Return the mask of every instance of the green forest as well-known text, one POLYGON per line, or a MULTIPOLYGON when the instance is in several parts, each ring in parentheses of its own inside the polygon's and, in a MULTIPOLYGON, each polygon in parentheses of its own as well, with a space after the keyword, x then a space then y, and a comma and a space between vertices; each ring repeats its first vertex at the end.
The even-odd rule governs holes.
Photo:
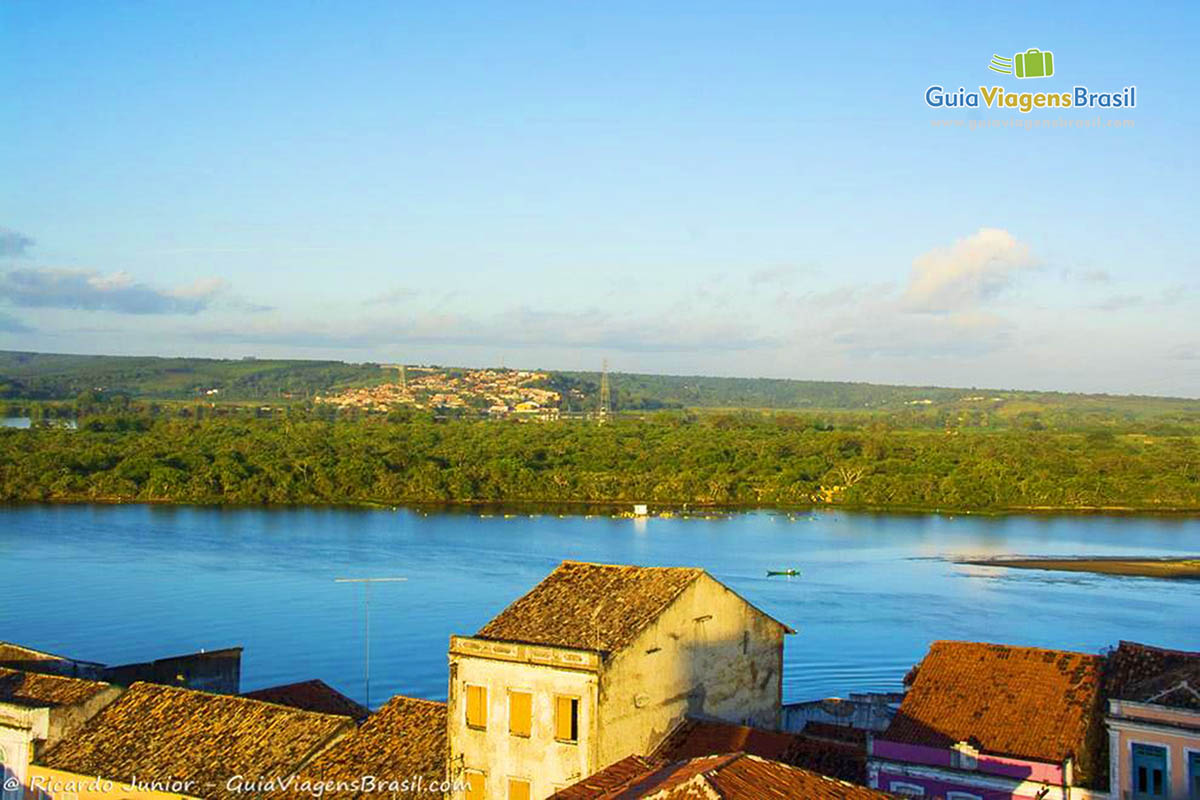
POLYGON ((538 423, 443 420, 417 413, 331 418, 298 409, 264 419, 181 411, 187 414, 109 413, 83 416, 76 431, 52 426, 0 430, 0 500, 9 502, 132 501, 238 504, 624 504, 647 501, 660 507, 835 507, 983 511, 1126 509, 1144 511, 1200 511, 1200 432, 1191 426, 1161 425, 1152 434, 1139 424, 1088 429, 1020 426, 902 427, 887 419, 863 415, 662 412, 618 419, 603 425, 578 420, 538 423))

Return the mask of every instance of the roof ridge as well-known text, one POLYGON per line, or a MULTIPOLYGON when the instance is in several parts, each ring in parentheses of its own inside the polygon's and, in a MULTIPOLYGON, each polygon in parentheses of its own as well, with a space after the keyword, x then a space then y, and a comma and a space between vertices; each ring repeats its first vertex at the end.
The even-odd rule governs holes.
POLYGON ((708 572, 703 567, 691 566, 649 565, 629 564, 589 561, 574 559, 563 559, 555 570, 567 565, 581 565, 586 566, 649 570, 679 570, 699 573, 708 572))
POLYGON ((1031 645, 1017 645, 995 642, 986 642, 963 640, 940 639, 932 641, 930 648, 940 645, 966 645, 1001 648, 1008 650, 1078 656, 1102 660, 1103 656, 1097 653, 1090 653, 1079 651, 1043 647, 1031 645))
POLYGON ((143 681, 137 681, 130 685, 124 695, 118 698, 118 702, 130 696, 136 688, 141 687, 138 691, 149 690, 169 690, 177 694, 185 694, 202 695, 215 700, 225 700, 245 704, 256 704, 278 708, 286 711, 305 715, 325 717, 341 720, 351 720, 349 716, 309 710, 271 701, 246 696, 242 694, 227 694, 186 687, 154 683, 143 681))

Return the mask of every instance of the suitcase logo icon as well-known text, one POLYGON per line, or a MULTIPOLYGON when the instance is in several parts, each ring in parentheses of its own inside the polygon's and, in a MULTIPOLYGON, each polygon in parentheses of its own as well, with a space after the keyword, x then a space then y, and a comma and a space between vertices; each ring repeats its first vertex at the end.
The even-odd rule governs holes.
POLYGON ((1018 53, 1010 58, 994 54, 989 65, 989 69, 995 72, 1013 75, 1019 79, 1051 77, 1054 73, 1054 63, 1052 51, 1042 51, 1036 48, 1031 48, 1023 53, 1018 53))

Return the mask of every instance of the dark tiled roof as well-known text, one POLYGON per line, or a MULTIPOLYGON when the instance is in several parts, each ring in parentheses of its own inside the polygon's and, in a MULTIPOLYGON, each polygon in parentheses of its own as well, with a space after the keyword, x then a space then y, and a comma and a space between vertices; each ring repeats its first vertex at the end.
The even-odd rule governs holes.
POLYGON ((637 798, 653 798, 657 800, 705 800, 716 796, 725 800, 885 800, 889 795, 778 762, 743 753, 734 753, 693 759, 651 768, 626 781, 623 785, 595 793, 575 792, 580 783, 553 796, 555 800, 633 800, 637 798))
POLYGON ((1059 764, 1068 755, 1085 756, 1090 729, 1099 718, 1101 660, 1099 656, 1062 651, 978 643, 941 641, 933 644, 923 661, 895 719, 880 739, 945 748, 964 740, 983 752, 1059 764))
POLYGON ((667 763, 714 755, 741 752, 803 768, 846 781, 866 784, 866 766, 865 736, 855 743, 828 740, 803 734, 784 733, 719 722, 687 719, 675 729, 652 754, 655 760, 667 763))
POLYGON ((1105 672, 1106 693, 1108 697, 1200 711, 1200 653, 1161 648, 1123 641, 1108 657, 1105 672))
POLYGON ((53 707, 83 703, 112 687, 106 683, 61 676, 19 671, 0 667, 0 702, 32 707, 53 707))
POLYGON ((160 780, 196 781, 198 796, 221 798, 245 797, 227 789, 226 781, 237 774, 264 780, 285 778, 340 735, 354 728, 349 718, 303 711, 239 697, 136 682, 124 695, 95 716, 78 731, 49 749, 37 762, 51 768, 123 782, 148 775, 160 780))
POLYGON ((366 718, 370 712, 363 706, 318 679, 264 688, 244 693, 244 697, 278 704, 309 711, 347 716, 360 721, 366 718))
MULTIPOLYGON (((362 726, 313 759, 298 775, 296 783, 322 783, 336 787, 323 796, 335 798, 380 797, 382 792, 357 791, 348 785, 368 774, 382 782, 412 780, 421 775, 427 783, 444 779, 447 751, 447 708, 445 703, 397 696, 369 716, 362 726)), ((427 788, 421 791, 382 793, 387 798, 432 797, 427 788)), ((311 798, 311 794, 300 791, 293 796, 311 798)))
POLYGON ((483 638, 607 652, 615 652, 628 644, 666 609, 704 571, 696 568, 636 567, 565 561, 529 592, 509 606, 480 630, 476 636, 483 638))

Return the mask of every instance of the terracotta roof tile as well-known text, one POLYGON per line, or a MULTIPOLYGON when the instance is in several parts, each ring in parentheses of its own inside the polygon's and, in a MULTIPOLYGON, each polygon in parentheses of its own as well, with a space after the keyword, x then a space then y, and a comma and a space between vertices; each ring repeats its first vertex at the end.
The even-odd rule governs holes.
POLYGON ((1108 697, 1180 708, 1200 710, 1200 653, 1161 648, 1125 641, 1109 654, 1105 671, 1105 686, 1108 697))
POLYGON ((831 777, 865 785, 867 778, 865 736, 853 743, 814 737, 804 734, 784 733, 713 721, 688 719, 668 735, 652 755, 656 761, 673 762, 714 755, 743 752, 763 758, 811 770, 831 777))
POLYGON ((944 748, 965 740, 983 752, 1059 764, 1068 755, 1086 756, 1089 731, 1099 720, 1101 656, 1062 651, 978 643, 941 641, 933 644, 921 664, 898 713, 881 739, 944 748))
POLYGON ((53 707, 78 704, 86 702, 102 692, 113 687, 107 683, 53 675, 20 671, 0 667, 0 702, 32 707, 53 707))
POLYGON ((282 779, 354 726, 349 718, 297 710, 283 706, 238 697, 137 682, 125 694, 94 717, 78 731, 51 748, 37 761, 46 767, 120 781, 151 775, 156 780, 196 781, 198 796, 217 798, 246 797, 227 789, 226 780, 238 774, 257 780, 282 779))
MULTIPOLYGON (((583 789, 584 784, 600 776, 595 776, 553 795, 553 800, 710 800, 715 796, 727 800, 886 800, 890 795, 778 762, 743 753, 734 753, 696 758, 664 765, 650 765, 641 774, 628 778, 614 787, 598 787, 593 792, 583 789)), ((623 763, 626 768, 634 766, 628 759, 623 763)))
POLYGON ((269 702, 309 711, 346 716, 361 721, 369 715, 369 710, 319 679, 269 687, 243 693, 242 697, 269 702))
POLYGON ((476 634, 481 638, 608 652, 615 652, 628 644, 666 609, 689 585, 705 572, 696 568, 639 567, 565 561, 529 592, 510 605, 476 634))
MULTIPOLYGON (((447 708, 445 703, 397 696, 369 716, 362 726, 317 756, 298 773, 296 783, 322 783, 335 787, 322 796, 342 799, 385 796, 389 798, 432 797, 428 789, 392 792, 364 791, 351 787, 350 783, 369 775, 381 782, 412 781, 420 776, 426 784, 444 779, 447 753, 447 708)), ((312 798, 312 792, 299 791, 292 796, 312 798)))
POLYGON ((636 779, 643 777, 657 767, 662 766, 661 762, 636 755, 631 755, 570 786, 560 790, 552 796, 553 800, 594 800, 608 796, 614 791, 627 786, 636 779))

